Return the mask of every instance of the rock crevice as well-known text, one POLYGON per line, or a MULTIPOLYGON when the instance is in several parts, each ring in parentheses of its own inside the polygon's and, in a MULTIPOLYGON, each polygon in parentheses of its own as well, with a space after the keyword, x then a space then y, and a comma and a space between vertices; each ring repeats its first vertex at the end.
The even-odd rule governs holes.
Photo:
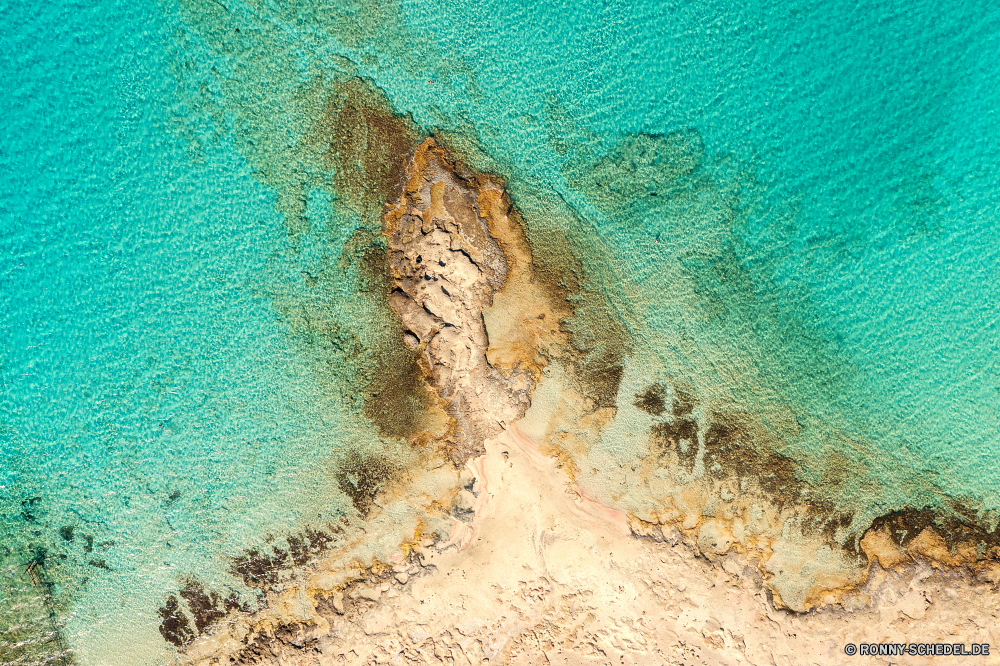
POLYGON ((405 343, 424 352, 428 379, 445 402, 455 425, 451 438, 451 460, 459 465, 484 452, 483 443, 526 412, 537 377, 537 368, 522 362, 502 373, 487 360, 490 343, 482 313, 493 305, 495 295, 519 269, 517 253, 504 250, 504 239, 523 245, 518 224, 507 213, 511 210, 502 183, 488 177, 463 172, 436 141, 429 138, 413 153, 399 199, 387 206, 382 225, 390 247, 390 272, 395 285, 389 303, 406 328, 405 343))

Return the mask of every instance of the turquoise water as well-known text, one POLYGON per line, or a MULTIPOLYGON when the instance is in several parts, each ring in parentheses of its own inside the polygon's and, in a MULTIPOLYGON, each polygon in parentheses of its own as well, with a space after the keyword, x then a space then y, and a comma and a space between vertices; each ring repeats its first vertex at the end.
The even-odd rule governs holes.
MULTIPOLYGON (((0 514, 3 518, 4 595, 0 604, 0 652, 46 637, 17 631, 19 609, 32 608, 17 592, 33 589, 24 567, 43 548, 47 581, 54 583, 54 609, 82 663, 160 663, 167 645, 158 632, 157 608, 180 577, 194 574, 223 592, 238 588, 221 556, 256 544, 268 532, 283 534, 338 518, 349 508, 334 479, 333 454, 366 431, 350 419, 339 392, 314 368, 318 361, 286 325, 286 292, 307 292, 301 272, 322 265, 324 249, 301 243, 293 252, 272 191, 258 183, 224 134, 197 124, 198 109, 185 107, 179 92, 185 60, 172 36, 177 20, 153 4, 113 2, 90 6, 54 2, 38 8, 18 2, 4 6, 4 134, 2 159, 0 381, 0 514), (72 542, 60 535, 63 527, 73 527, 72 542), (185 134, 175 130, 186 119, 185 134)), ((320 230, 329 219, 320 196, 310 210, 320 230)), ((332 246, 344 240, 334 231, 324 235, 332 246)))
MULTIPOLYGON (((351 513, 334 477, 337 455, 358 441, 378 438, 337 384, 349 374, 298 330, 303 313, 342 318, 358 287, 346 277, 310 283, 338 260, 344 243, 365 216, 336 208, 333 181, 309 140, 332 80, 347 73, 365 74, 420 125, 447 132, 474 157, 510 179, 512 194, 538 228, 565 225, 592 246, 592 278, 612 295, 638 344, 659 359, 656 373, 685 380, 705 398, 761 413, 814 481, 823 482, 834 451, 859 475, 830 494, 869 517, 896 508, 964 499, 975 509, 998 510, 1000 417, 998 186, 1000 10, 987 3, 504 3, 140 2, 1 4, 5 121, 0 156, 0 382, 0 493, 5 581, 0 618, 50 615, 81 663, 161 663, 170 651, 158 634, 156 607, 192 571, 220 590, 240 589, 220 557, 254 545, 264 533, 292 531, 351 513), (36 604, 25 568, 43 547, 54 599, 48 608, 36 604), (74 525, 73 542, 58 532, 74 525)), ((40 631, 25 631, 40 647, 17 653, 27 664, 66 648, 40 631)), ((359 305, 356 335, 379 324, 359 305)))
POLYGON ((942 495, 970 498, 974 508, 997 509, 1000 468, 994 464, 1000 430, 1000 377, 996 363, 1000 254, 997 249, 998 180, 990 165, 998 154, 996 65, 1000 14, 994 6, 972 3, 703 3, 615 4, 451 3, 445 8, 407 5, 414 32, 433 30, 446 56, 476 64, 475 94, 465 104, 424 86, 385 85, 434 124, 438 107, 470 118, 487 150, 510 161, 507 168, 558 192, 589 216, 616 258, 616 268, 670 374, 684 374, 707 394, 720 391, 753 408, 785 410, 802 428, 785 449, 805 461, 845 449, 878 487, 865 490, 875 512, 906 502, 936 504, 942 495), (634 133, 668 133, 694 129, 705 146, 699 174, 678 179, 679 205, 640 203, 626 183, 654 179, 669 168, 619 150, 620 164, 596 180, 619 179, 615 193, 589 182, 585 172, 634 133), (690 349, 677 349, 680 332, 695 341, 690 349), (727 271, 744 281, 738 288, 720 278, 727 271))

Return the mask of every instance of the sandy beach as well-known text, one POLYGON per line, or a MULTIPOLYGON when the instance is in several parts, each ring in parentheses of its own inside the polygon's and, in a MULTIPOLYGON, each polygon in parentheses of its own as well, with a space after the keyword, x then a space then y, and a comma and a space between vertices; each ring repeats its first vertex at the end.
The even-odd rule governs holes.
MULTIPOLYGON (((237 621, 227 644, 206 639, 191 646, 182 663, 309 664, 482 664, 849 664, 844 648, 849 643, 985 643, 996 645, 1000 598, 990 581, 972 582, 968 576, 926 560, 908 561, 886 570, 874 562, 868 579, 846 605, 831 605, 805 614, 775 608, 758 571, 739 555, 710 561, 699 555, 697 545, 674 526, 664 526, 658 535, 638 536, 627 515, 601 506, 581 495, 552 460, 514 426, 486 443, 486 453, 469 461, 464 473, 469 520, 456 522, 448 538, 429 539, 388 555, 386 566, 351 573, 359 578, 327 590, 322 572, 313 575, 310 583, 283 593, 264 615, 237 621), (978 599, 974 614, 967 599, 978 599)), ((874 663, 928 664, 933 658, 903 656, 874 663)), ((999 663, 995 651, 968 663, 999 663)))

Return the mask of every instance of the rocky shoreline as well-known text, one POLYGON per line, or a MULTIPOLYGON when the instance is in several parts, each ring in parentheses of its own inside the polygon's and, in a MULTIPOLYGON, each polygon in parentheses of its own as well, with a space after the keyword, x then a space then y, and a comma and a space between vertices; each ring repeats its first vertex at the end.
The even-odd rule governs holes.
POLYGON ((433 139, 427 139, 410 154, 399 187, 382 214, 391 283, 388 303, 402 324, 402 343, 418 354, 425 381, 437 396, 446 425, 437 432, 413 435, 442 462, 397 484, 392 500, 421 506, 425 516, 411 528, 395 525, 402 538, 379 553, 358 556, 362 536, 313 562, 298 580, 272 592, 264 610, 235 614, 181 651, 181 664, 473 663, 840 663, 846 642, 993 642, 999 604, 997 548, 956 537, 950 544, 925 515, 917 533, 898 535, 904 520, 887 518, 868 530, 854 554, 836 540, 848 523, 828 509, 794 501, 794 473, 788 461, 753 447, 751 427, 733 418, 700 435, 683 392, 654 385, 636 395, 636 407, 660 419, 649 429, 650 467, 639 472, 660 507, 654 511, 623 511, 591 500, 581 484, 580 453, 615 418, 616 406, 592 390, 602 382, 583 375, 567 320, 574 315, 564 287, 540 278, 516 210, 498 178, 467 170, 433 139), (690 467, 688 475, 660 473, 690 467))

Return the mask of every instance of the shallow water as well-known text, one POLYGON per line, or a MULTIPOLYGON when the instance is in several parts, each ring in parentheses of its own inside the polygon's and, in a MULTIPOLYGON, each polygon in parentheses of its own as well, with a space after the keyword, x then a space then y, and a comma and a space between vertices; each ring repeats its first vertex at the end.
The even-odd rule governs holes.
MULTIPOLYGON (((54 586, 54 609, 82 663, 160 663, 164 647, 156 610, 181 575, 194 574, 224 590, 236 587, 221 557, 258 542, 268 532, 284 533, 337 518, 350 508, 335 480, 332 455, 353 439, 372 435, 370 429, 351 420, 338 390, 315 367, 312 348, 293 333, 284 312, 285 292, 307 289, 301 273, 322 263, 325 247, 291 248, 271 191, 257 182, 224 135, 183 136, 176 131, 177 119, 197 114, 179 99, 177 76, 185 63, 172 37, 177 19, 143 3, 106 3, 85 9, 63 2, 38 11, 18 4, 6 7, 6 75, 15 81, 5 94, 9 112, 4 145, 2 431, 0 462, 5 582, 33 591, 24 566, 40 552, 47 552, 44 575, 54 586)), ((19 596, 5 593, 0 611, 6 625, 19 596)), ((321 228, 328 220, 319 199, 312 213, 321 228)))
MULTIPOLYGON (((0 647, 35 640, 38 648, 17 648, 18 663, 36 663, 66 650, 43 629, 21 628, 21 618, 50 616, 80 663, 162 663, 172 648, 160 638, 158 607, 186 575, 254 599, 226 570, 226 557, 260 543, 263 536, 320 526, 354 511, 337 480, 337 463, 347 449, 380 441, 349 387, 376 362, 345 348, 373 349, 387 333, 350 270, 334 270, 354 229, 375 223, 380 202, 364 202, 324 159, 322 109, 345 75, 366 75, 423 128, 443 132, 476 164, 502 174, 537 235, 561 227, 590 252, 581 258, 595 287, 608 292, 644 363, 627 363, 618 433, 629 431, 631 392, 655 381, 689 388, 706 420, 720 407, 756 414, 774 433, 773 442, 863 530, 874 516, 906 506, 939 506, 957 498, 976 510, 1000 509, 998 323, 997 152, 999 10, 985 3, 680 3, 539 5, 535 3, 278 3, 183 1, 2 6, 6 119, 3 145, 0 442, 1 553, 8 576, 0 606, 0 647), (25 570, 41 550, 48 594, 40 597, 25 570)), ((608 436, 593 454, 608 464, 641 454, 646 441, 608 436)))
MULTIPOLYGON (((998 431, 997 323, 996 178, 988 167, 1000 139, 989 127, 998 95, 986 54, 997 53, 996 10, 981 6, 929 3, 886 5, 659 3, 638 7, 570 5, 557 12, 539 5, 452 3, 442 12, 413 9, 413 26, 445 31, 446 54, 477 63, 476 101, 461 107, 490 153, 510 159, 511 168, 559 192, 588 216, 615 256, 615 267, 670 375, 681 374, 702 391, 719 391, 719 365, 741 368, 723 381, 723 391, 745 394, 737 400, 761 411, 768 403, 809 425, 788 443, 789 451, 818 465, 829 448, 859 448, 878 481, 900 464, 903 487, 882 490, 885 504, 933 502, 938 491, 996 509, 997 466, 991 464, 998 431), (672 167, 628 148, 629 135, 670 132, 696 131, 705 150, 663 148, 659 160, 701 160, 693 175, 671 176, 672 167), (640 186, 657 180, 673 201, 664 202, 640 186), (587 173, 608 152, 614 161, 597 177, 587 173), (688 350, 677 349, 678 328, 693 339, 688 350)), ((432 103, 420 88, 400 93, 409 106, 432 103)))

